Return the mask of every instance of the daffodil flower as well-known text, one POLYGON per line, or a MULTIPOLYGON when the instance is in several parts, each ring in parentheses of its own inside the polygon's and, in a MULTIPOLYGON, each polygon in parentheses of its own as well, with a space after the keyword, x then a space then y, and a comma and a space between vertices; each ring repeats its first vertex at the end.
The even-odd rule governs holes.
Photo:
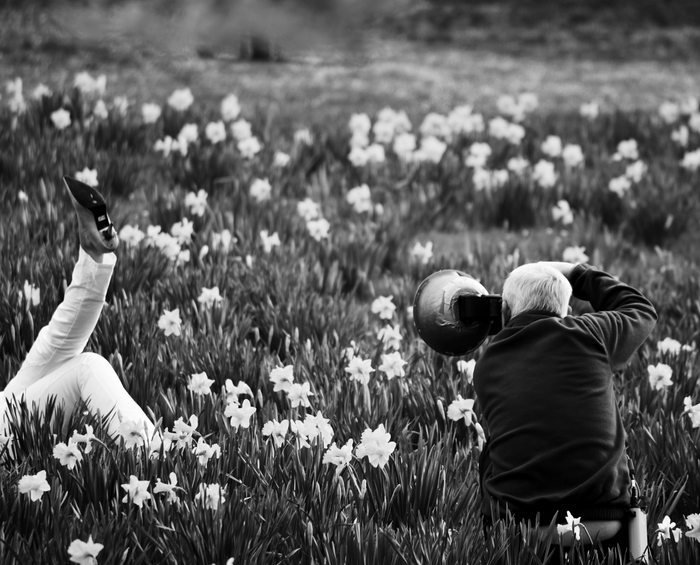
POLYGON ((41 291, 38 287, 32 284, 25 280, 23 288, 23 292, 20 292, 20 298, 24 298, 27 304, 28 305, 37 306, 40 302, 41 291))
POLYGON ((198 425, 198 419, 196 415, 191 415, 189 419, 189 424, 185 423, 182 417, 178 418, 174 423, 173 430, 176 435, 177 447, 181 449, 182 448, 188 447, 192 440, 192 437, 195 432, 198 425))
POLYGON ((683 157, 680 163, 680 166, 690 171, 697 171, 700 167, 700 149, 697 150, 686 152, 683 157))
POLYGON ((546 155, 550 157, 558 157, 561 155, 563 148, 562 142, 559 136, 552 135, 548 135, 546 139, 542 142, 541 147, 542 152, 546 155))
POLYGON ((395 442, 391 441, 391 436, 385 429, 382 423, 374 430, 368 428, 362 433, 361 442, 357 447, 354 454, 359 458, 367 457, 370 464, 374 467, 384 467, 388 461, 396 446, 395 442))
POLYGON ((275 385, 273 391, 273 392, 286 391, 290 388, 294 380, 293 369, 294 369, 293 365, 286 365, 288 366, 274 368, 270 372, 270 381, 275 385))
POLYGON ((647 165, 641 160, 637 160, 626 167, 625 172, 625 177, 629 178, 633 183, 639 183, 642 179, 646 173, 648 169, 647 165))
POLYGON ((162 112, 161 108, 158 104, 152 103, 144 103, 142 106, 142 115, 144 123, 148 124, 156 122, 160 117, 162 112))
POLYGON ((371 211, 373 207, 370 188, 366 183, 349 190, 346 195, 346 201, 352 206, 354 211, 359 214, 371 211))
POLYGON ((215 510, 219 507, 219 505, 225 501, 225 489, 221 487, 221 485, 215 483, 213 484, 200 484, 197 494, 195 496, 195 500, 204 506, 204 508, 215 510))
POLYGON ((84 169, 75 173, 76 180, 80 181, 92 187, 98 186, 97 173, 97 169, 92 169, 85 167, 84 169))
POLYGON ((509 159, 507 163, 507 169, 517 175, 523 175, 530 165, 529 161, 521 156, 517 156, 509 159))
POLYGON ((572 532, 577 540, 580 540, 580 518, 575 518, 568 510, 566 518, 567 524, 565 525, 557 525, 557 533, 560 535, 567 532, 572 532))
POLYGON ((163 153, 163 157, 167 158, 171 153, 180 150, 179 142, 175 139, 170 136, 165 136, 164 138, 156 141, 154 145, 154 150, 163 153))
POLYGON ((234 93, 229 94, 222 100, 220 108, 222 117, 223 120, 227 122, 234 120, 239 116, 241 109, 238 98, 234 93))
POLYGON ((598 117, 600 111, 599 108, 599 104, 594 101, 583 103, 580 107, 579 112, 581 116, 589 120, 593 120, 598 117))
POLYGON ((212 233, 212 239, 211 241, 213 250, 220 250, 226 253, 230 250, 231 245, 237 243, 237 238, 233 237, 229 229, 225 229, 218 233, 216 232, 212 233))
POLYGON ((658 522, 657 537, 657 544, 662 545, 663 541, 671 538, 671 530, 676 526, 675 522, 672 522, 669 516, 665 516, 660 524, 658 522))
POLYGON ((260 237, 262 241, 263 247, 265 253, 270 253, 273 247, 277 247, 281 244, 278 233, 276 231, 270 236, 268 230, 260 230, 260 237))
POLYGON ((215 381, 207 377, 206 372, 202 372, 200 373, 196 373, 191 376, 187 386, 188 389, 198 395, 211 395, 211 386, 215 381))
POLYGON ((679 354, 681 350, 681 343, 678 341, 667 336, 664 340, 657 342, 657 350, 659 354, 669 354, 674 356, 679 354))
POLYGON ((70 470, 74 469, 77 463, 81 462, 83 457, 76 443, 70 442, 68 444, 61 442, 54 446, 53 453, 53 457, 59 460, 59 462, 70 470))
POLYGON ((197 193, 192 192, 188 192, 185 198, 185 206, 187 206, 190 212, 194 215, 201 217, 203 216, 206 210, 206 206, 208 194, 204 189, 200 189, 197 193))
POLYGON ((153 490, 154 494, 166 493, 168 502, 179 502, 179 497, 175 489, 182 490, 181 487, 177 487, 177 476, 173 471, 169 475, 169 483, 162 482, 160 478, 156 478, 156 484, 153 490))
POLYGON ((151 499, 151 494, 148 492, 149 480, 140 481, 137 476, 131 475, 128 483, 122 484, 121 486, 127 493, 121 501, 126 503, 130 501, 141 509, 144 502, 151 499))
POLYGON ((393 296, 380 296, 372 301, 371 308, 372 313, 377 314, 379 318, 388 320, 392 318, 396 309, 396 306, 393 302, 393 296))
POLYGON ((585 158, 581 146, 576 144, 567 144, 562 151, 561 156, 566 166, 571 169, 581 166, 584 162, 585 158))
POLYGON ((465 375, 469 384, 471 384, 473 380, 474 370, 476 363, 474 359, 468 360, 470 361, 461 360, 457 362, 457 370, 461 373, 465 375))
POLYGON ((256 407, 251 405, 250 401, 248 399, 244 399, 243 403, 239 407, 237 400, 234 402, 229 402, 225 410, 224 415, 229 418, 231 426, 237 429, 240 427, 249 428, 251 416, 256 412, 256 407))
POLYGON ((406 374, 404 368, 402 367, 408 363, 404 360, 403 360, 399 352, 394 352, 387 354, 382 354, 382 363, 379 365, 378 370, 384 372, 390 380, 395 377, 402 377, 406 374))
POLYGON ((374 372, 374 370, 371 366, 371 359, 362 359, 358 356, 354 356, 350 360, 345 370, 349 375, 351 380, 354 380, 363 384, 368 384, 370 377, 370 373, 374 372))
POLYGON ((281 151, 276 151, 273 157, 272 167, 285 168, 289 163, 291 159, 290 155, 281 151))
POLYGON ((243 119, 239 119, 231 124, 230 128, 233 136, 238 142, 248 139, 252 137, 252 129, 251 124, 247 121, 243 119))
POLYGON ((328 447, 334 435, 334 431, 328 419, 324 418, 321 412, 317 411, 316 415, 307 414, 304 422, 314 427, 315 431, 311 433, 310 439, 315 439, 320 437, 325 448, 328 447))
POLYGON ((217 304, 222 302, 223 298, 220 294, 219 287, 215 286, 211 288, 203 287, 201 291, 200 295, 197 300, 202 306, 206 308, 210 308, 217 304))
POLYGON ((42 470, 34 475, 25 475, 18 481, 18 489, 21 494, 29 494, 31 501, 37 501, 41 499, 44 492, 48 492, 51 488, 46 479, 46 470, 42 470))
POLYGON ((411 162, 413 153, 416 149, 417 145, 416 135, 409 133, 403 133, 395 136, 392 147, 395 154, 401 159, 407 162, 411 162))
POLYGON ((310 220, 306 223, 307 230, 309 234, 314 240, 319 241, 328 238, 329 234, 330 224, 327 220, 323 218, 318 219, 310 220))
POLYGON ((397 350, 400 348, 400 343, 403 338, 401 333, 399 324, 395 324, 394 326, 386 325, 377 332, 377 337, 387 348, 397 350))
POLYGON ((691 420, 692 426, 694 428, 700 427, 700 402, 696 405, 692 405, 692 400, 690 396, 686 396, 684 399, 684 406, 685 408, 683 413, 688 415, 691 420))
POLYGON ((104 94, 106 87, 106 75, 103 74, 96 78, 92 77, 88 72, 84 71, 77 74, 74 78, 74 86, 84 95, 94 95, 101 96, 104 94))
POLYGON ((301 406, 304 407, 310 407, 311 405, 308 397, 315 394, 310 390, 310 386, 308 382, 302 383, 292 383, 287 391, 288 397, 293 407, 301 406))
POLYGON ((639 158, 638 147, 637 141, 634 139, 630 139, 618 142, 617 151, 612 157, 613 161, 618 161, 624 159, 635 160, 639 158))
POLYGON ((552 216, 554 221, 561 221, 565 225, 573 223, 573 214, 569 204, 566 200, 559 200, 556 206, 552 207, 552 216))
POLYGON ((271 436, 276 447, 281 447, 284 443, 287 432, 289 428, 289 421, 285 419, 279 422, 275 419, 264 423, 262 430, 262 435, 266 437, 271 436))
POLYGON ((540 160, 535 165, 533 169, 532 176, 533 180, 540 186, 544 188, 552 188, 556 183, 558 176, 555 170, 554 163, 546 160, 540 160))
POLYGON ((212 144, 216 144, 221 142, 226 139, 226 130, 225 125, 223 121, 220 120, 216 122, 209 122, 205 128, 205 135, 212 144))
POLYGON ((167 98, 168 105, 176 111, 182 112, 188 109, 194 101, 194 98, 190 89, 188 88, 184 88, 182 89, 177 89, 167 98))
POLYGON ((164 331, 166 337, 171 335, 180 336, 181 332, 181 327, 182 321, 179 315, 179 307, 171 311, 165 310, 159 319, 158 323, 158 327, 164 331))
POLYGON ((144 444, 144 426, 142 422, 139 422, 125 419, 119 423, 118 432, 123 439, 126 448, 131 448, 136 446, 140 446, 144 444))
POLYGON ((585 253, 585 247, 574 246, 570 246, 565 249, 564 250, 562 255, 563 261, 574 263, 585 263, 590 259, 585 253))
POLYGON ((353 113, 350 118, 348 125, 349 129, 353 134, 358 133, 362 133, 368 135, 371 129, 371 120, 369 116, 365 113, 353 113))
POLYGON ((129 247, 133 247, 137 245, 146 238, 145 233, 137 227, 126 224, 120 229, 119 234, 119 240, 125 244, 129 247))
POLYGON ((32 98, 36 100, 40 100, 45 97, 49 97, 52 95, 52 91, 47 86, 41 83, 36 86, 32 92, 32 98))
POLYGON ((324 454, 322 462, 325 464, 332 464, 336 466, 336 476, 352 461, 353 440, 351 437, 342 447, 338 447, 334 441, 324 454))
POLYGON ((289 423, 289 428, 291 433, 297 441, 297 448, 309 448, 311 444, 309 440, 313 439, 318 433, 314 424, 303 420, 291 420, 289 423))
POLYGON ((262 146, 256 136, 253 136, 246 139, 242 140, 238 142, 237 147, 242 156, 247 159, 251 159, 258 153, 262 150, 262 146))
POLYGON ((51 113, 50 118, 56 129, 61 130, 65 129, 71 124, 71 120, 70 113, 66 110, 61 108, 51 113))
POLYGON ((238 384, 234 385, 232 379, 226 379, 224 387, 227 402, 238 402, 238 397, 241 395, 247 395, 253 398, 253 393, 251 389, 248 384, 244 382, 239 380, 238 384))
POLYGON ((473 411, 474 399, 466 399, 459 395, 458 395, 457 399, 453 400, 448 408, 447 415, 451 420, 457 421, 463 418, 468 426, 475 420, 474 412, 473 411))
POLYGON ((690 530, 684 533, 687 537, 694 538, 700 543, 700 514, 696 513, 695 514, 691 514, 686 517, 686 526, 690 530))
POLYGON ((650 365, 647 367, 649 380, 651 387, 655 390, 661 390, 673 384, 671 377, 672 375, 672 368, 668 365, 663 363, 659 363, 655 366, 650 365))
POLYGON ((411 250, 411 256, 417 260, 422 264, 427 264, 433 256, 433 243, 429 241, 424 245, 419 242, 416 242, 411 250))
POLYGON ((215 443, 211 445, 207 444, 203 437, 199 437, 197 444, 193 449, 193 452, 197 457, 199 464, 205 467, 212 457, 220 458, 221 450, 219 445, 215 443))
POLYGON ((97 561, 97 556, 104 547, 103 544, 93 542, 91 535, 90 535, 87 542, 77 539, 72 541, 68 548, 68 552, 70 556, 70 561, 82 565, 96 565, 97 561))
POLYGON ((191 243, 192 237, 194 230, 194 224, 186 218, 182 218, 181 222, 176 222, 172 225, 171 230, 172 236, 176 237, 179 244, 182 245, 191 243))

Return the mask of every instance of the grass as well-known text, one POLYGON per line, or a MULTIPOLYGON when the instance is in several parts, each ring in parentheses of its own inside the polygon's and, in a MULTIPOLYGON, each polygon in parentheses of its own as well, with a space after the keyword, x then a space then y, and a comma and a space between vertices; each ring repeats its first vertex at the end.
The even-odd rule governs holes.
MULTIPOLYGON (((652 88, 655 98, 631 88, 617 107, 589 123, 574 110, 596 90, 582 90, 574 100, 558 103, 556 81, 526 82, 528 67, 511 60, 500 69, 520 75, 461 92, 463 84, 490 76, 503 58, 481 59, 473 76, 454 53, 443 52, 391 71, 388 63, 371 62, 362 68, 302 63, 264 66, 181 59, 163 67, 114 63, 100 68, 108 73, 108 119, 89 121, 95 102, 69 86, 87 56, 61 57, 62 66, 49 69, 50 57, 37 67, 12 55, 12 74, 23 76, 27 90, 41 79, 56 91, 16 118, 4 104, 0 114, 0 287, 0 386, 9 381, 60 300, 77 254, 76 223, 59 176, 94 167, 118 227, 160 225, 166 233, 184 217, 194 222, 189 261, 178 266, 155 247, 122 245, 107 303, 88 347, 109 360, 136 401, 170 429, 180 417, 198 416, 197 434, 221 446, 221 456, 201 465, 189 448, 156 458, 107 437, 100 419, 76 409, 67 432, 47 418, 25 413, 13 423, 16 457, 0 465, 0 562, 67 563, 69 544, 77 538, 105 544, 97 563, 265 563, 537 563, 564 560, 530 531, 503 522, 485 539, 481 533, 477 465, 479 452, 475 428, 447 419, 445 409, 459 395, 473 399, 474 390, 453 359, 434 353, 419 338, 407 311, 419 282, 439 268, 457 268, 475 275, 490 291, 499 292, 504 275, 519 263, 560 257, 568 246, 584 246, 593 263, 643 290, 661 315, 656 330, 615 383, 632 458, 649 503, 649 538, 654 542, 658 523, 668 515, 685 531, 685 516, 700 512, 700 432, 683 413, 685 396, 699 403, 697 349, 699 344, 698 252, 682 242, 692 235, 698 202, 697 175, 678 166, 683 152, 669 140, 672 127, 661 123, 654 110, 669 91, 652 88), (388 148, 386 163, 354 168, 347 160, 350 113, 409 103, 415 130, 428 110, 445 111, 465 97, 492 118, 495 89, 513 93, 525 87, 541 93, 542 107, 525 119, 526 139, 517 147, 483 134, 455 137, 440 162, 406 166, 388 148), (542 156, 540 144, 549 133, 581 145, 587 160, 581 171, 567 172, 558 161, 559 182, 545 190, 527 174, 491 191, 477 191, 461 153, 475 140, 487 140, 494 150, 488 168, 504 168, 508 158, 519 153, 535 163, 542 156), (323 460, 325 449, 319 441, 302 448, 290 433, 279 448, 261 430, 270 420, 297 420, 320 411, 330 422, 338 446, 383 423, 397 447, 384 467, 355 457, 339 474, 323 460), (376 336, 385 323, 370 311, 373 299, 392 295, 407 376, 389 380, 377 370, 366 386, 347 378, 345 350, 351 346, 376 369, 388 348, 376 336), (218 117, 219 98, 233 89, 264 148, 254 159, 244 159, 231 139, 215 146, 204 139, 204 125, 218 117), (619 141, 635 137, 649 172, 622 201, 607 190, 607 182, 623 170, 609 159, 619 141), (51 455, 54 445, 91 422, 100 443, 71 471, 51 455), (248 383, 256 410, 248 428, 235 429, 225 414, 225 379, 248 383), (293 405, 286 394, 274 391, 269 373, 279 365, 294 365, 295 381, 311 385, 310 409, 293 405), (176 135, 185 123, 199 123, 200 137, 185 156, 164 157, 152 148, 165 134, 176 135), (313 240, 295 206, 307 196, 318 202, 331 227, 329 239, 313 240), (349 189, 364 182, 384 211, 357 214, 344 198, 349 189), (45 469, 51 490, 37 503, 17 491, 19 478, 45 469), (164 106, 174 85, 194 85, 196 103, 183 114, 164 106), (140 507, 122 499, 131 475, 148 482, 153 499, 140 507), (651 388, 646 367, 659 361, 671 366, 674 384, 661 392, 651 388), (176 308, 183 320, 182 335, 166 337, 157 325, 162 312, 176 308), (165 113, 154 125, 143 124, 137 104, 150 99, 163 104, 165 113), (179 505, 152 490, 173 471, 181 488, 179 505), (215 510, 196 497, 202 485, 221 484, 226 496, 215 510), (201 371, 214 381, 211 395, 199 396, 186 389, 190 376, 201 371), (576 212, 573 225, 553 223, 550 209, 562 197, 576 212), (274 198, 258 204, 248 190, 253 179, 268 177, 274 198), (675 356, 660 353, 656 343, 667 336, 697 348, 675 356), (195 216, 184 203, 187 192, 208 192, 205 215, 195 216), (209 310, 197 301, 202 289, 219 286, 223 301, 209 310), (42 291, 38 306, 16 299, 26 279, 42 291), (59 107, 69 109, 74 124, 59 132, 49 115, 59 107), (434 243, 434 257, 424 264, 410 253, 415 242, 434 243), (261 229, 278 232, 282 245, 266 254, 259 238, 261 229), (109 104, 113 94, 128 94, 135 103, 123 117, 109 104), (238 239, 228 251, 216 248, 212 237, 226 228, 238 239), (309 146, 293 142, 294 130, 310 125, 314 140, 309 146), (270 166, 277 149, 291 154, 285 169, 270 166), (643 111, 624 107, 644 98, 643 111)), ((658 563, 694 563, 700 560, 698 541, 684 536, 651 549, 658 563)), ((577 547, 570 563, 626 563, 622 555, 594 556, 577 547)))

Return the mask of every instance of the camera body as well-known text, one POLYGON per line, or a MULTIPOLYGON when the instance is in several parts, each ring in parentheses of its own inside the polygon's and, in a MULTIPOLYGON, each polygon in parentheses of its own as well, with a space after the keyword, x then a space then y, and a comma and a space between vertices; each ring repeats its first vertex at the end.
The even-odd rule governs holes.
POLYGON ((501 309, 502 303, 502 299, 501 295, 495 294, 487 294, 485 295, 467 295, 458 297, 458 305, 459 319, 463 324, 479 323, 490 323, 487 335, 496 335, 502 328, 502 314, 501 309))
POLYGON ((501 328, 501 296, 489 293, 478 281, 466 273, 455 270, 442 270, 428 276, 419 286, 414 299, 414 322, 421 338, 433 349, 439 353, 454 356, 464 355, 478 348, 488 336, 498 333, 501 328))

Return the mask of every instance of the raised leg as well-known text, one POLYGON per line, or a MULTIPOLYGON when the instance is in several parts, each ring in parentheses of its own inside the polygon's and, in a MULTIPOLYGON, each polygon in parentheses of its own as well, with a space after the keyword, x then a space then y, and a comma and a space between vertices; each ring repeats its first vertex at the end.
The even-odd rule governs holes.
POLYGON ((58 306, 47 326, 42 329, 20 369, 4 390, 6 396, 12 394, 17 395, 57 369, 69 360, 79 355, 84 349, 101 313, 116 259, 115 255, 111 254, 104 255, 103 261, 98 263, 81 247, 78 261, 74 268, 70 286, 66 290, 63 302, 58 306))
POLYGON ((74 268, 71 283, 66 292, 63 301, 55 311, 49 324, 41 330, 17 375, 9 382, 4 391, 6 396, 17 395, 83 351, 100 315, 116 260, 113 252, 118 247, 119 238, 107 213, 107 207, 103 197, 95 188, 69 177, 64 177, 64 183, 78 218, 80 247, 79 258, 74 268))

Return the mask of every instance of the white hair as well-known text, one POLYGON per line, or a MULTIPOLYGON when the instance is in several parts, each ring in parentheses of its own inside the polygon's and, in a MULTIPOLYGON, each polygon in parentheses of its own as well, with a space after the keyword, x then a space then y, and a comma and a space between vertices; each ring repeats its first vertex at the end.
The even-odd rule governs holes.
POLYGON ((529 310, 544 310, 563 317, 567 314, 569 302, 572 292, 571 284, 561 272, 554 268, 546 265, 535 263, 530 263, 514 269, 505 280, 502 297, 511 309, 511 317, 529 310))

